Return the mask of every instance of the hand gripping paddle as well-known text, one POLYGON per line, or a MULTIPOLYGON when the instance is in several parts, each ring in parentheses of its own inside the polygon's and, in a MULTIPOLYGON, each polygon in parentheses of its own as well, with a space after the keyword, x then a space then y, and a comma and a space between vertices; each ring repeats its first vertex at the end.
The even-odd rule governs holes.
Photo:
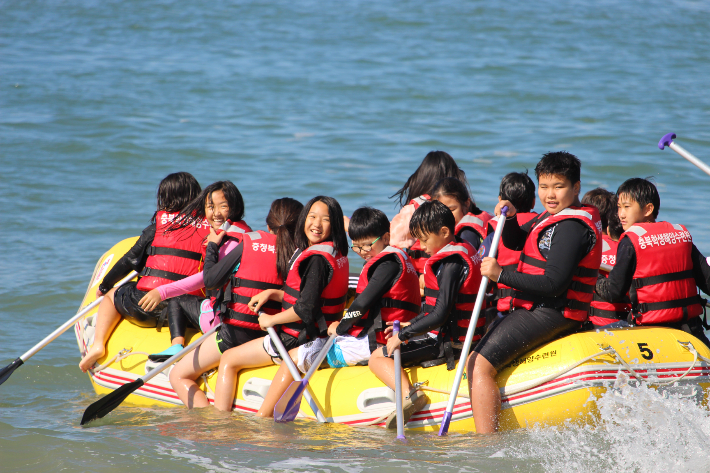
POLYGON ((335 340, 336 334, 332 334, 314 361, 303 379, 299 380, 294 376, 294 380, 289 386, 277 403, 274 408, 274 421, 284 423, 293 421, 296 417, 299 411, 301 403, 301 398, 308 385, 309 380, 322 363, 335 340))
MULTIPOLYGON (((440 430, 438 435, 443 436, 447 434, 452 416, 463 373, 465 363, 469 353, 478 320, 485 297, 487 286, 489 281, 488 277, 482 277, 471 319, 463 346, 461 354, 446 410, 443 416, 440 430)), ((501 214, 498 221, 489 253, 490 258, 496 256, 498 247, 505 222, 508 207, 504 206, 501 210, 501 214)))

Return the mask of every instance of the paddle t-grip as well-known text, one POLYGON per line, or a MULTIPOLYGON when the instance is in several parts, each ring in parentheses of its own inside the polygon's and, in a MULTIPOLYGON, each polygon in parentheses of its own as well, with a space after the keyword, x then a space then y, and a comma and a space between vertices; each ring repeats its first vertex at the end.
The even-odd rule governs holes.
POLYGON ((659 149, 662 150, 666 147, 664 146, 670 146, 670 145, 676 137, 676 133, 668 133, 662 137, 658 144, 659 149))

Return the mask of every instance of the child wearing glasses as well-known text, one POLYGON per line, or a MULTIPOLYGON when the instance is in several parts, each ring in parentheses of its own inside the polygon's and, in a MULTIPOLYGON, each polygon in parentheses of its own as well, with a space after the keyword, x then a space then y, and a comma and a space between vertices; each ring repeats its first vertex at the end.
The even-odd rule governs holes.
POLYGON ((353 242, 352 249, 366 260, 359 279, 356 291, 356 298, 344 315, 342 320, 331 325, 328 330, 329 336, 334 333, 338 335, 327 356, 328 362, 334 368, 367 363, 372 352, 386 344, 385 329, 396 320, 407 322, 419 313, 421 301, 417 274, 409 258, 403 250, 389 246, 389 221, 382 211, 368 207, 362 207, 354 212, 350 221, 349 234, 353 242))

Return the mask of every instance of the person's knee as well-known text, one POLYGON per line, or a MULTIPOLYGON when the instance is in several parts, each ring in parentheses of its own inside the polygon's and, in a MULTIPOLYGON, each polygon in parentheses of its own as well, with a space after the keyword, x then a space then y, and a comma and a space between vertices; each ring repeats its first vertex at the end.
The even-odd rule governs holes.
POLYGON ((469 357, 467 364, 468 377, 473 380, 487 378, 493 378, 497 375, 497 371, 488 360, 477 352, 473 352, 469 357))

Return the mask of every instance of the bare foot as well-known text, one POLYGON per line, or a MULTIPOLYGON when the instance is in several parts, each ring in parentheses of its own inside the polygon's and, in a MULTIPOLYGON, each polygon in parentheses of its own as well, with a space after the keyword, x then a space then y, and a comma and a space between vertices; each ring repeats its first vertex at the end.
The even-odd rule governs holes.
POLYGON ((84 357, 79 364, 80 369, 85 373, 93 366, 95 362, 105 354, 105 348, 99 344, 100 345, 94 344, 84 357))

